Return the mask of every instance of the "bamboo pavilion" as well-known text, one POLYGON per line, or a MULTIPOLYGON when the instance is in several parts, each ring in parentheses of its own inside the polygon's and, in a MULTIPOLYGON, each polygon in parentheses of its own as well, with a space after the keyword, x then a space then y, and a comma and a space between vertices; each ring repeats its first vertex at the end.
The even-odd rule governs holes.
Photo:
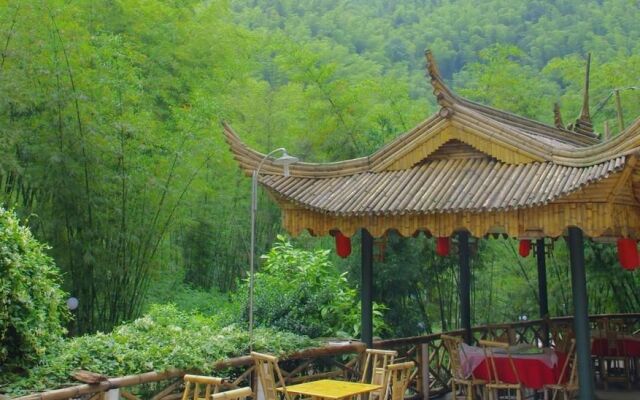
MULTIPOLYGON (((581 382, 591 382, 589 330, 584 262, 583 236, 603 240, 632 239, 635 250, 635 241, 640 238, 640 172, 637 166, 637 152, 640 147, 640 118, 615 137, 602 141, 594 132, 589 113, 587 68, 584 101, 580 115, 572 124, 565 126, 557 109, 554 127, 462 98, 449 89, 442 78, 431 53, 427 51, 427 71, 440 108, 438 112, 369 156, 332 163, 298 163, 290 166, 290 176, 283 176, 281 168, 263 154, 246 146, 228 125, 224 124, 224 133, 234 157, 245 172, 252 173, 263 162, 259 181, 273 196, 282 210, 283 227, 294 236, 307 229, 312 235, 344 235, 349 237, 360 231, 362 235, 362 273, 363 341, 371 344, 371 300, 373 264, 373 239, 393 230, 407 237, 423 231, 435 237, 457 236, 459 241, 461 318, 470 341, 469 236, 480 238, 490 234, 505 234, 511 237, 537 241, 541 297, 541 314, 547 317, 544 237, 568 237, 570 251, 575 314, 575 329, 581 382)), ((593 385, 580 385, 580 398, 593 398, 593 385)), ((637 248, 634 261, 638 264, 637 248)))

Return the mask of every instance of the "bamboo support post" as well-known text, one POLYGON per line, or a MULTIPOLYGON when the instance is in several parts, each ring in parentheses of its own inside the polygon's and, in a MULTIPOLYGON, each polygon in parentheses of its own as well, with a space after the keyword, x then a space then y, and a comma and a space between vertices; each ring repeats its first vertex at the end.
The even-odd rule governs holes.
POLYGON ((420 375, 420 391, 422 395, 423 400, 428 400, 430 396, 430 371, 429 364, 430 366, 429 348, 429 344, 420 344, 420 361, 419 365, 420 375))

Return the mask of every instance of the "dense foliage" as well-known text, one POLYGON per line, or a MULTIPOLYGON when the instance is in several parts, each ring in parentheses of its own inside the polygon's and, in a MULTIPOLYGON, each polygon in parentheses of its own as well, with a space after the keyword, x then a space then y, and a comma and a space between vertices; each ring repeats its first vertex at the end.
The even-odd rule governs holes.
MULTIPOLYGON (((149 0, 3 1, 0 9, 0 202, 26 217, 36 237, 52 245, 50 253, 64 272, 64 288, 81 301, 75 318, 79 333, 109 330, 121 322, 133 320, 152 303, 171 301, 211 313, 228 305, 227 297, 248 270, 249 226, 249 181, 240 174, 219 132, 220 120, 229 121, 247 143, 264 152, 282 146, 306 161, 336 160, 367 155, 437 110, 424 75, 423 51, 431 48, 449 85, 466 97, 542 121, 552 122, 552 104, 559 100, 567 125, 578 113, 582 100, 585 52, 593 52, 591 82, 592 115, 598 132, 607 120, 615 136, 619 131, 612 93, 619 88, 625 124, 640 113, 640 92, 637 88, 640 65, 640 10, 633 0, 402 0, 231 0, 158 2, 149 0)), ((435 258, 432 239, 390 236, 376 241, 375 300, 387 306, 384 335, 394 336, 458 327, 456 258, 435 258)), ((534 259, 519 259, 512 240, 478 240, 473 261, 475 323, 506 321, 537 314, 534 259)), ((590 309, 593 313, 638 310, 639 276, 619 269, 609 245, 589 244, 587 251, 590 309)), ((557 240, 548 260, 552 315, 571 313, 568 259, 563 240, 557 240)), ((277 209, 262 195, 258 211, 258 254, 267 252, 280 229, 277 209)), ((352 323, 337 322, 330 333, 310 320, 310 326, 295 327, 292 315, 279 308, 281 326, 315 334, 353 333, 352 323)), ((350 289, 359 285, 358 237, 354 238, 354 254, 346 260, 331 259, 346 275, 350 289)), ((293 246, 312 249, 332 247, 330 240, 302 236, 293 246)), ((345 299, 352 299, 343 281, 318 275, 345 290, 345 299)), ((265 293, 261 308, 273 303, 265 293)))
POLYGON ((49 349, 59 343, 62 335, 65 331, 63 327, 69 316, 67 311, 65 294, 60 288, 61 276, 52 259, 46 253, 47 247, 36 240, 28 229, 21 225, 13 213, 0 207, 0 376, 9 369, 17 366, 26 367, 33 365, 43 357, 49 349))
MULTIPOLYGON (((276 243, 264 257, 264 264, 261 272, 255 273, 254 317, 256 326, 272 327, 312 337, 336 337, 349 338, 358 337, 360 330, 360 307, 358 291, 348 284, 345 273, 339 273, 329 259, 329 250, 307 250, 296 248, 282 236, 278 236, 276 243)), ((385 329, 382 310, 380 304, 374 304, 374 332, 381 335, 385 329)), ((248 310, 247 299, 248 287, 246 283, 238 292, 243 310, 248 310)))
MULTIPOLYGON (((41 360, 38 366, 32 370, 27 378, 14 380, 3 374, 0 383, 11 382, 4 389, 13 394, 55 387, 70 381, 72 372, 79 368, 111 376, 120 376, 170 368, 181 368, 210 374, 216 361, 246 354, 248 350, 248 332, 236 326, 222 326, 216 318, 195 313, 187 313, 168 305, 154 307, 143 317, 118 327, 108 334, 100 333, 74 338, 66 341, 41 360)), ((254 333, 254 349, 278 355, 285 355, 303 348, 318 345, 318 341, 269 328, 259 328, 254 333)))

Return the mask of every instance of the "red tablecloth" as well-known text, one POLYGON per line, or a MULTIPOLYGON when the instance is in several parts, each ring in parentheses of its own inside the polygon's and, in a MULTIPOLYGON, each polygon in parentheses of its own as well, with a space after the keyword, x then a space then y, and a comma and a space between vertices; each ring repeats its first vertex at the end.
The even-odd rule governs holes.
MULTIPOLYGON (((557 384, 561 373, 563 365, 566 359, 566 355, 562 353, 557 352, 558 360, 557 364, 551 367, 541 360, 522 355, 513 354, 512 357, 521 383, 527 388, 540 389, 546 384, 557 384)), ((507 383, 517 383, 516 377, 513 372, 508 358, 504 357, 500 358, 495 357, 495 361, 496 369, 500 380, 507 383)), ((487 360, 483 360, 473 371, 475 377, 480 379, 489 380, 489 374, 487 368, 487 360)))
POLYGON ((619 356, 640 357, 640 338, 629 336, 616 338, 614 346, 609 347, 607 338, 594 338, 592 348, 592 355, 599 356, 619 356))

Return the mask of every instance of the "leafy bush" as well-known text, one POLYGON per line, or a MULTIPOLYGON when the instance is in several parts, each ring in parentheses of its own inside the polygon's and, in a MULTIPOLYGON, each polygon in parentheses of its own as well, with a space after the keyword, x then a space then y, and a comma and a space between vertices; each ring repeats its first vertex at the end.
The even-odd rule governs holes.
POLYGON ((181 267, 170 269, 164 269, 160 268, 153 273, 158 273, 159 276, 155 277, 146 295, 144 312, 148 312, 151 306, 159 304, 174 304, 178 309, 186 311, 218 316, 229 307, 231 297, 229 293, 222 293, 217 288, 203 289, 184 282, 184 269, 181 267))
MULTIPOLYGON (((75 369, 83 369, 111 376, 120 376, 170 368, 178 368, 210 373, 215 362, 248 353, 248 332, 235 326, 220 327, 212 317, 180 311, 173 305, 152 306, 149 314, 130 323, 121 325, 108 334, 100 333, 69 339, 52 354, 43 359, 39 366, 31 370, 29 376, 10 383, 3 389, 12 394, 16 394, 55 387, 68 383, 70 375, 75 369)), ((282 356, 319 343, 308 338, 264 328, 254 331, 254 349, 282 356)))
POLYGON ((27 367, 35 362, 46 353, 49 348, 59 342, 65 331, 63 325, 69 317, 65 301, 66 295, 60 287, 61 277, 51 258, 45 254, 46 246, 38 242, 32 235, 28 228, 21 226, 15 214, 0 207, 0 373, 4 367, 27 367))
MULTIPOLYGON (((265 262, 261 271, 255 274, 254 315, 256 326, 271 326, 312 337, 357 337, 360 332, 360 308, 358 292, 349 286, 344 273, 340 274, 328 258, 329 250, 318 250, 310 251, 296 248, 281 235, 267 255, 263 256, 265 262)), ((382 306, 374 303, 374 329, 378 334, 385 328, 382 317, 382 306)), ((246 304, 247 282, 239 291, 240 296, 244 296, 245 301, 239 304, 246 304)))

